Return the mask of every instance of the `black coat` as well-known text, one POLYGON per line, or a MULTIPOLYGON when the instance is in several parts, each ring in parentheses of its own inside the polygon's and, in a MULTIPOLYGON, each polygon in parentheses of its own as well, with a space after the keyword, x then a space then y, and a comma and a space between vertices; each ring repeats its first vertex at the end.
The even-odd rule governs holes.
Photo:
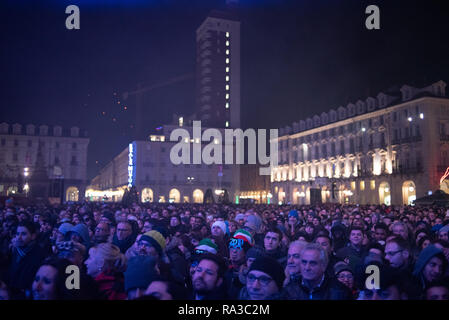
POLYGON ((23 257, 19 259, 19 255, 16 249, 13 249, 13 251, 6 281, 8 286, 11 290, 13 299, 17 299, 24 298, 24 294, 25 290, 30 288, 32 284, 37 271, 45 257, 43 250, 37 243, 34 243, 28 253, 23 257))
POLYGON ((283 290, 283 296, 285 296, 290 300, 352 300, 352 295, 349 289, 341 283, 335 278, 331 278, 326 275, 323 282, 320 287, 310 290, 302 284, 302 278, 299 279, 299 283, 297 282, 292 282, 287 285, 283 290))

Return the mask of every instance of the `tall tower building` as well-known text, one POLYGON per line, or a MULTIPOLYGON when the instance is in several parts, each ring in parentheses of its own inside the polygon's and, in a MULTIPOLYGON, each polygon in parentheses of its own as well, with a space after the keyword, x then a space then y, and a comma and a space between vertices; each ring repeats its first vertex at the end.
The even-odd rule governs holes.
POLYGON ((227 128, 240 128, 240 23, 235 14, 230 11, 212 11, 201 25, 196 31, 197 53, 197 67, 196 72, 197 78, 196 99, 198 118, 202 121, 202 125, 206 127, 227 128))

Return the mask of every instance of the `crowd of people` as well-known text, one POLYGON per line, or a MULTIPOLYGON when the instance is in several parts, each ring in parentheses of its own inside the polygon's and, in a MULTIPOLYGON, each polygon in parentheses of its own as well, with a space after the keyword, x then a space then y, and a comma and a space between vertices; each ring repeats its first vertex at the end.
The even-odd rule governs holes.
POLYGON ((123 300, 127 299, 170 300, 395 300, 449 300, 448 272, 449 252, 449 211, 441 207, 354 205, 325 204, 312 206, 236 204, 171 204, 151 203, 130 205, 98 203, 80 203, 24 207, 7 200, 0 210, 0 300, 123 300), (79 286, 74 288, 67 285, 68 266, 77 266, 79 271, 79 286), (379 272, 378 281, 372 279, 369 266, 375 266, 379 272))

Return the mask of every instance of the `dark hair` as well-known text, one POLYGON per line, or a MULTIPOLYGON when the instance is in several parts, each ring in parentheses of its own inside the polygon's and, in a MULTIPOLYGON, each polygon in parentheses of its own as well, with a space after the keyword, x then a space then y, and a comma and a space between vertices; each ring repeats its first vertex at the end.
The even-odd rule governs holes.
POLYGON ((377 249, 381 251, 382 253, 384 250, 384 246, 383 246, 379 243, 375 242, 377 243, 373 243, 369 245, 367 249, 368 249, 368 251, 371 249, 377 249))
POLYGON ((36 234, 38 231, 37 225, 33 222, 29 221, 22 221, 18 223, 17 228, 20 227, 24 227, 32 234, 36 234))
POLYGON ((57 270, 56 280, 55 282, 56 300, 71 300, 75 298, 74 294, 75 292, 72 293, 71 291, 79 291, 77 290, 67 290, 65 283, 66 279, 65 274, 67 267, 72 264, 69 260, 53 256, 45 259, 41 264, 36 272, 37 273, 42 266, 51 266, 57 270))
POLYGON ((331 246, 332 246, 332 240, 329 235, 327 232, 327 234, 322 231, 320 231, 315 237, 313 241, 314 242, 316 242, 318 238, 326 238, 328 239, 331 246))
POLYGON ((275 233, 279 235, 279 240, 282 240, 283 236, 283 234, 281 230, 277 228, 273 227, 271 227, 267 229, 265 233, 265 237, 267 234, 267 233, 272 232, 270 233, 275 233))
POLYGON ((410 251, 410 245, 408 241, 404 239, 400 236, 394 236, 394 237, 387 241, 387 243, 389 243, 393 242, 397 244, 401 249, 410 251))
POLYGON ((163 282, 167 287, 167 292, 171 295, 173 300, 188 300, 189 298, 189 293, 187 289, 179 282, 175 282, 163 277, 158 276, 153 279, 152 282, 158 281, 159 282, 163 282))
POLYGON ((426 235, 427 236, 424 236, 419 240, 417 244, 419 249, 421 249, 422 246, 425 241, 427 240, 431 241, 430 237, 426 235))
POLYGON ((433 287, 444 287, 449 290, 449 284, 447 280, 436 280, 434 281, 433 281, 426 286, 426 291, 433 287))
POLYGON ((208 260, 212 261, 217 264, 218 268, 218 276, 219 278, 223 278, 226 271, 226 265, 225 260, 221 257, 217 255, 213 254, 206 253, 199 255, 197 260, 199 264, 202 260, 208 260))
POLYGON ((386 231, 388 234, 388 230, 389 231, 387 226, 386 224, 381 222, 382 223, 378 223, 374 226, 374 230, 377 229, 382 229, 386 231))

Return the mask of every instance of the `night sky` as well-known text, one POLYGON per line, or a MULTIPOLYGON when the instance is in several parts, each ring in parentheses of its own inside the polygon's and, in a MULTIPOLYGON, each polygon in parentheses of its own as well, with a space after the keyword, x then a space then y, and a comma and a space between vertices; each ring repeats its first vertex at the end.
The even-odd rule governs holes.
MULTIPOLYGON (((1 103, 0 122, 46 125, 78 126, 87 131, 90 138, 88 175, 91 179, 105 164, 126 147, 133 135, 135 101, 132 97, 124 101, 121 94, 137 88, 138 82, 145 86, 165 82, 182 75, 195 74, 195 32, 210 10, 222 7, 225 0, 139 0, 27 1, 2 1, 0 8, 1 37, 0 82, 1 103), (71 4, 79 5, 81 13, 81 30, 65 29, 65 7, 71 4)), ((369 96, 396 85, 407 84, 421 86, 440 80, 449 81, 449 13, 443 1, 428 0, 424 1, 302 0, 241 0, 241 63, 242 123, 244 127, 275 128, 369 96), (365 8, 371 4, 379 5, 381 15, 381 30, 366 30, 365 25, 365 8)), ((150 130, 170 121, 173 113, 194 113, 195 77, 151 91, 145 95, 145 121, 150 130)))

